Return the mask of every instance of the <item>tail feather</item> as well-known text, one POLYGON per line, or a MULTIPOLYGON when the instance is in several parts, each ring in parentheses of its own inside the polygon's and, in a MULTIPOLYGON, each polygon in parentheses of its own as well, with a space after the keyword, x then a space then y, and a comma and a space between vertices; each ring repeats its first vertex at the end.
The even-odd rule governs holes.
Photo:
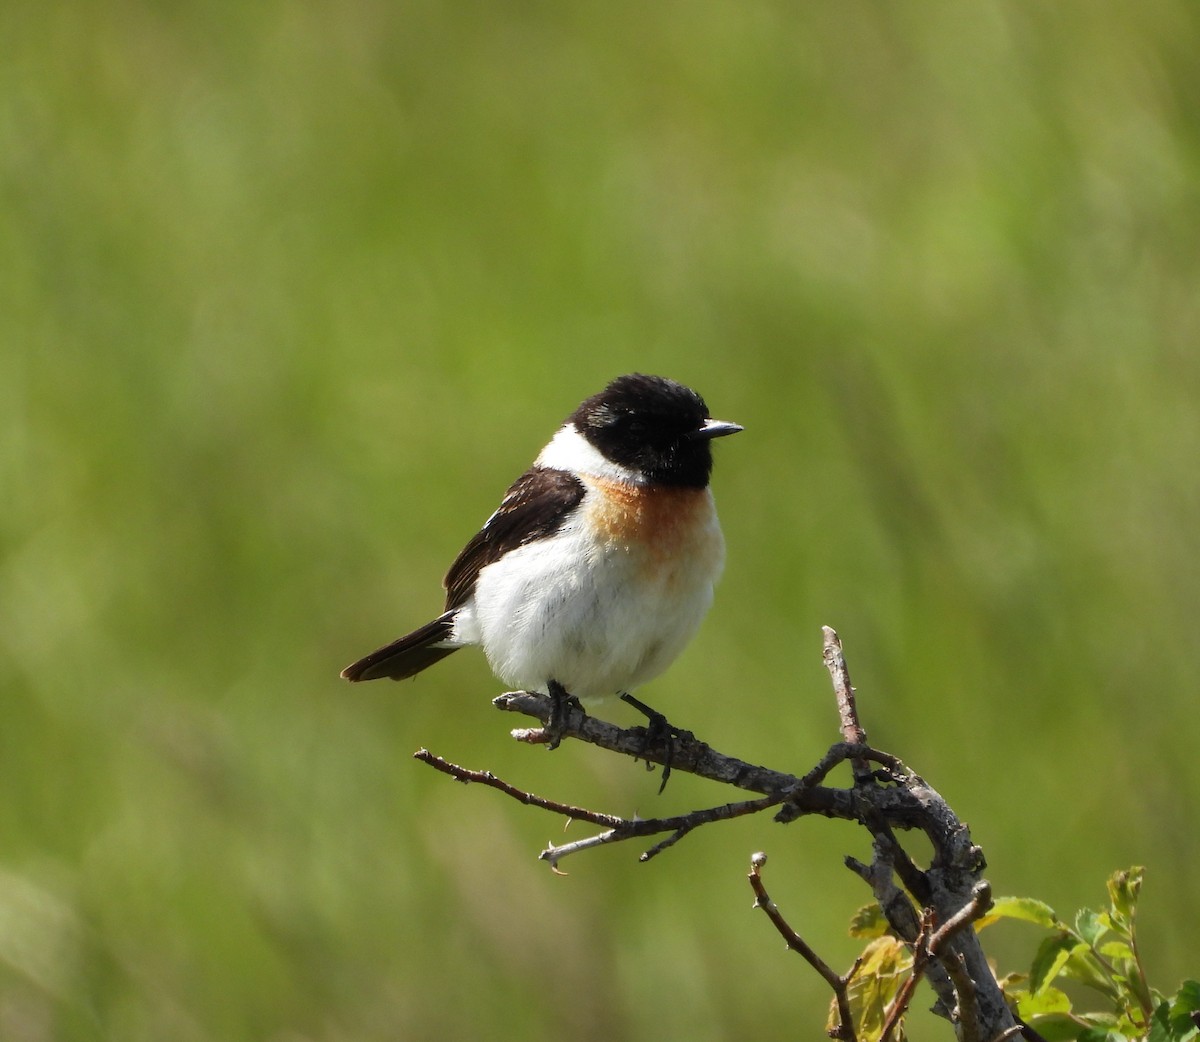
POLYGON ((453 612, 448 612, 433 621, 377 650, 348 666, 341 673, 342 677, 353 682, 365 681, 387 677, 396 680, 408 679, 457 650, 461 645, 450 643, 454 619, 453 612))

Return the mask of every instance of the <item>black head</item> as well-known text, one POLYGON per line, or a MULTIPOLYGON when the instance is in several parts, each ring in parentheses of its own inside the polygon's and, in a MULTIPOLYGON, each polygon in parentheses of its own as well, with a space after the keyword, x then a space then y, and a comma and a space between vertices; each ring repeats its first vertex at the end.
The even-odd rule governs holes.
POLYGON ((606 459, 637 472, 650 482, 700 488, 707 486, 712 467, 711 439, 740 431, 741 426, 711 419, 703 398, 686 386, 663 377, 635 374, 618 377, 598 394, 584 401, 568 420, 606 459))

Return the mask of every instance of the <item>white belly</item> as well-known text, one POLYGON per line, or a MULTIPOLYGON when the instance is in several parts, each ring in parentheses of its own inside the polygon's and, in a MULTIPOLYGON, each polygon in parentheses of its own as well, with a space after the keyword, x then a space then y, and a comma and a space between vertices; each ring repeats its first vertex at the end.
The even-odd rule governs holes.
POLYGON ((592 523, 567 524, 554 537, 521 547, 480 572, 473 599, 458 612, 455 640, 482 645, 494 673, 506 683, 518 688, 544 691, 553 678, 578 698, 595 699, 629 691, 663 672, 691 639, 712 602, 713 586, 723 566, 724 544, 708 490, 688 490, 686 512, 678 522, 664 527, 659 512, 639 508, 634 517, 625 505, 614 519, 612 503, 590 490, 583 507, 592 523), (646 524, 656 526, 647 540, 646 524))

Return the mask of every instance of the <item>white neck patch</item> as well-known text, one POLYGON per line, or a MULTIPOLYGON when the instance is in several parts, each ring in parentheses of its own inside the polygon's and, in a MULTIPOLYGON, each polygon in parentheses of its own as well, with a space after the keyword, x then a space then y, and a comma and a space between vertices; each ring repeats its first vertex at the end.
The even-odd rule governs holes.
POLYGON ((583 436, 578 432, 573 423, 566 423, 555 435, 535 460, 535 466, 628 483, 644 483, 644 477, 638 472, 608 459, 583 436))

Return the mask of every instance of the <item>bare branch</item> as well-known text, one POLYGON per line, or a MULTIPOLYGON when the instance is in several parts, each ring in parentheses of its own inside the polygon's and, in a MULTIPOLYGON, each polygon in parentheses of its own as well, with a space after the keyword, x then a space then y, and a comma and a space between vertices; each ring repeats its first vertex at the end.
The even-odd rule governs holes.
POLYGON ((964 906, 941 926, 937 930, 929 941, 928 950, 931 955, 938 955, 949 939, 965 927, 983 917, 992 906, 991 887, 986 881, 981 881, 973 889, 970 903, 964 906))
MULTIPOLYGON (((860 756, 883 767, 889 775, 915 777, 898 758, 868 746, 842 742, 831 747, 817 764, 802 777, 760 766, 718 751, 687 733, 667 737, 648 745, 645 728, 639 726, 626 729, 584 713, 579 707, 569 707, 562 734, 612 752, 661 764, 669 762, 675 770, 739 788, 774 796, 786 790, 787 798, 778 820, 785 823, 812 814, 857 821, 860 813, 848 790, 828 788, 820 784, 835 766, 854 756, 860 756)), ((549 697, 533 691, 506 692, 492 700, 501 711, 519 713, 547 722, 551 704, 549 697)), ((545 744, 547 739, 543 728, 514 728, 512 737, 529 744, 545 744)), ((896 809, 900 828, 922 827, 917 817, 907 815, 906 808, 898 803, 896 809)))
POLYGON ((846 975, 839 975, 810 947, 790 925, 766 890, 761 877, 761 871, 767 860, 767 856, 760 852, 751 856, 751 867, 748 878, 756 898, 755 907, 761 908, 784 939, 789 949, 800 954, 828 984, 834 992, 838 1010, 839 1023, 836 1033, 831 1032, 831 1036, 847 1042, 858 1042, 849 1005, 848 986, 861 965, 861 959, 857 960, 846 975))
POLYGON ((450 762, 422 748, 413 754, 414 758, 464 783, 478 783, 496 789, 523 804, 537 807, 566 817, 604 826, 605 832, 557 846, 551 844, 538 856, 556 869, 563 857, 604 844, 664 833, 673 834, 641 855, 640 860, 646 862, 701 825, 736 818, 766 810, 778 805, 787 795, 787 789, 763 798, 705 808, 680 815, 656 819, 628 819, 589 810, 543 797, 516 787, 488 771, 476 771, 450 762))
POLYGON ((574 819, 615 828, 623 824, 623 819, 610 815, 595 812, 538 796, 520 789, 486 771, 471 770, 452 763, 423 748, 413 754, 413 758, 425 763, 465 784, 474 783, 482 784, 496 789, 524 804, 538 807, 574 819))
MULTIPOLYGON (((974 890, 971 901, 939 928, 933 930, 934 915, 932 909, 925 909, 922 914, 918 936, 913 945, 914 953, 912 970, 892 1005, 880 1036, 880 1042, 888 1042, 894 1029, 907 1011, 916 986, 925 973, 930 960, 938 956, 950 937, 984 915, 991 905, 990 885, 982 881, 974 890)), ((974 1022, 974 1010, 969 1018, 962 1015, 963 991, 968 989, 973 1000, 974 989, 970 982, 963 984, 962 979, 951 972, 959 997, 960 1021, 964 1023, 964 1040, 970 1036, 965 1024, 974 1022)))
MULTIPOLYGON (((826 626, 822 628, 823 638, 823 660, 833 682, 843 741, 852 745, 865 745, 867 741, 866 731, 861 724, 856 705, 856 694, 851 682, 840 639, 833 628, 826 626)), ((870 780, 870 769, 866 760, 858 756, 851 762, 856 785, 868 784, 870 780)))
MULTIPOLYGON (((575 706, 569 706, 563 729, 563 737, 576 739, 610 751, 660 764, 670 763, 673 769, 759 793, 772 794, 796 782, 794 775, 768 769, 718 752, 689 734, 667 735, 649 742, 646 729, 640 726, 625 729, 587 714, 575 706)), ((502 694, 492 701, 502 711, 521 713, 546 722, 549 718, 551 702, 548 696, 533 692, 521 691, 502 694)), ((513 737, 530 744, 543 744, 546 740, 543 729, 514 729, 513 737)))
POLYGON ((862 727, 857 711, 855 691, 851 683, 840 640, 834 628, 826 626, 822 628, 823 638, 823 659, 833 682, 841 726, 842 739, 849 744, 861 745, 867 742, 866 730, 862 727))
POLYGON ((556 847, 551 845, 539 855, 539 859, 548 861, 553 869, 566 856, 598 845, 669 832, 671 835, 640 855, 639 860, 645 863, 701 825, 736 818, 766 810, 778 804, 783 797, 781 795, 706 808, 679 815, 656 819, 610 819, 617 823, 607 832, 556 847))
MULTIPOLYGON (((461 781, 486 784, 525 804, 600 826, 604 831, 559 846, 551 844, 539 855, 555 869, 564 857, 605 844, 646 836, 660 837, 640 858, 649 861, 702 825, 779 807, 774 819, 784 824, 814 814, 857 822, 874 837, 870 864, 847 857, 847 864, 868 883, 892 929, 914 948, 914 972, 889 1012, 888 1031, 894 1035, 919 979, 928 980, 939 998, 934 1010, 957 1023, 959 1042, 1001 1042, 1017 1026, 973 930, 966 929, 990 904, 982 852, 941 795, 897 758, 867 745, 840 639, 831 628, 823 628, 823 657, 832 681, 839 714, 841 739, 804 775, 774 770, 722 753, 685 731, 625 729, 587 715, 579 706, 568 705, 560 736, 759 794, 758 798, 656 819, 620 818, 533 795, 488 773, 455 766, 422 750, 417 758, 461 781), (926 834, 935 852, 928 867, 917 865, 897 836, 914 828, 926 834), (828 776, 844 761, 852 766, 853 786, 841 789, 828 784, 828 776)), ((493 700, 498 708, 549 722, 552 702, 545 694, 512 691, 493 700)), ((806 947, 763 892, 759 903, 794 949, 804 954, 806 947)), ((544 727, 514 729, 514 738, 533 745, 548 742, 544 727)), ((751 881, 759 894, 761 861, 752 866, 751 881)), ((826 980, 843 980, 836 975, 808 959, 826 980)), ((838 1008, 844 1025, 850 1024, 845 1010, 838 1008)))
MULTIPOLYGON (((909 976, 905 981, 889 1009, 880 1034, 879 1042, 889 1042, 894 1031, 902 1020, 908 1009, 916 986, 922 975, 923 965, 918 966, 918 957, 914 955, 913 966, 909 976)), ((932 927, 933 915, 931 910, 925 909, 922 914, 919 933, 913 948, 918 952, 927 951, 927 939, 932 927)))

